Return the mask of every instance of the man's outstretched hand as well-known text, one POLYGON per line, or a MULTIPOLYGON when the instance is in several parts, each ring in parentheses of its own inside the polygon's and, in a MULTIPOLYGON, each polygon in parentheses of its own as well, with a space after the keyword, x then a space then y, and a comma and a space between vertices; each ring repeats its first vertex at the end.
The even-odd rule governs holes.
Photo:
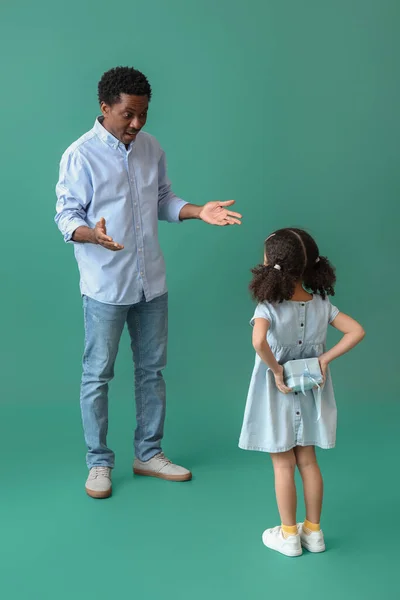
POLYGON ((94 229, 94 233, 95 243, 109 250, 113 251, 117 251, 121 250, 125 247, 117 243, 109 236, 107 235, 106 224, 105 219, 102 217, 96 224, 94 229))
POLYGON ((241 225, 241 221, 242 215, 232 211, 227 208, 235 204, 235 200, 230 200, 226 201, 215 201, 206 203, 202 208, 199 215, 200 219, 209 224, 218 226, 237 225, 241 225))

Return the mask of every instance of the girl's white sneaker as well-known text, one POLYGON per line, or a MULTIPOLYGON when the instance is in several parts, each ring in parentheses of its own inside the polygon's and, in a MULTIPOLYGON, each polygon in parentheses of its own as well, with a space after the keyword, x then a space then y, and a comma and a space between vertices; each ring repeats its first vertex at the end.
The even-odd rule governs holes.
POLYGON ((305 533, 303 530, 303 523, 300 523, 297 525, 301 541, 301 545, 311 553, 319 553, 324 552, 326 548, 324 538, 323 532, 321 530, 317 532, 305 533))
POLYGON ((282 554, 289 557, 293 557, 300 556, 302 553, 300 534, 296 535, 291 535, 285 538, 282 531, 282 528, 279 526, 274 528, 265 530, 262 536, 262 540, 265 546, 282 554))

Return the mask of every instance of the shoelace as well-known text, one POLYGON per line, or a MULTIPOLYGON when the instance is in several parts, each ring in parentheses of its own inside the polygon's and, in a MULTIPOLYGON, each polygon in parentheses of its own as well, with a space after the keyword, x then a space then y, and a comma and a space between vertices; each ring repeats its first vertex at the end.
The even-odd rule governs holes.
POLYGON ((93 468, 90 473, 90 477, 91 479, 95 479, 100 476, 106 477, 106 478, 110 479, 110 475, 109 468, 107 467, 103 467, 99 466, 93 468))
POLYGON ((156 458, 165 464, 162 466, 165 466, 169 464, 172 464, 172 461, 167 458, 164 454, 163 452, 159 454, 154 458, 156 458))

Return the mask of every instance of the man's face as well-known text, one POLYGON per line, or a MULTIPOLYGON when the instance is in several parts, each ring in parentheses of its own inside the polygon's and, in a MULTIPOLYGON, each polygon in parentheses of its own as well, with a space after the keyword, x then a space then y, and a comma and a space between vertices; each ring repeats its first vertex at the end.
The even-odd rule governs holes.
POLYGON ((135 140, 136 136, 146 123, 149 102, 147 96, 141 96, 121 94, 120 101, 110 106, 103 102, 101 105, 101 110, 104 117, 103 126, 115 137, 124 144, 128 145, 135 140))

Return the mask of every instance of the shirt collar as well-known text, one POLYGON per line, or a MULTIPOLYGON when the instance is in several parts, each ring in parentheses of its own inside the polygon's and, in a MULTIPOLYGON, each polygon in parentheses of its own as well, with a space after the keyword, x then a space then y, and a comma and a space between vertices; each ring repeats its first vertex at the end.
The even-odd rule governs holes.
POLYGON ((111 147, 117 149, 121 143, 121 142, 110 133, 106 129, 102 124, 104 117, 101 116, 96 119, 93 130, 98 137, 105 143, 111 147))

